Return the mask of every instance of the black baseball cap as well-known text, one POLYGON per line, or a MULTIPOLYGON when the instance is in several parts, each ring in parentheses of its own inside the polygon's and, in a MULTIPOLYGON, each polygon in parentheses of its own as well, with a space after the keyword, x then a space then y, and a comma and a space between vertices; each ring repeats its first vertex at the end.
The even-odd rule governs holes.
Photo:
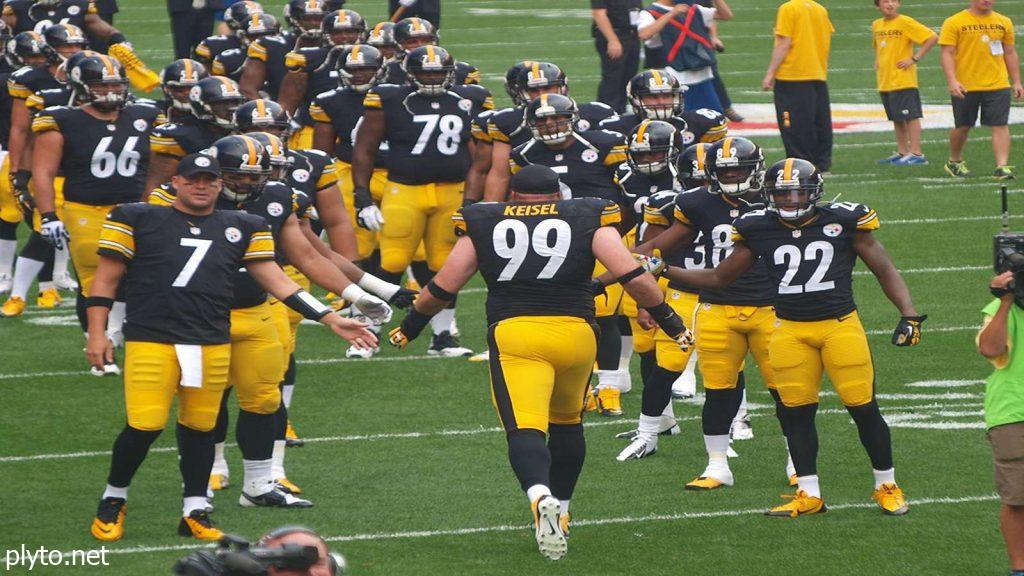
POLYGON ((535 194, 540 195, 560 193, 561 189, 558 174, 550 168, 542 165, 532 164, 524 167, 514 174, 510 183, 510 190, 520 194, 535 194))
POLYGON ((217 159, 208 155, 200 153, 195 153, 184 157, 180 161, 176 171, 176 175, 188 178, 200 174, 210 174, 217 177, 221 177, 221 169, 217 159))

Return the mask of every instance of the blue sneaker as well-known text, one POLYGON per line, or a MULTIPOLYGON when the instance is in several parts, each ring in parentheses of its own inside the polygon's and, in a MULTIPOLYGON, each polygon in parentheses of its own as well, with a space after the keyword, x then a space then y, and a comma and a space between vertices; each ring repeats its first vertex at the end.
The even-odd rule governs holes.
POLYGON ((904 156, 898 160, 893 162, 894 165, 906 166, 925 165, 929 164, 928 160, 923 155, 909 154, 904 156))
POLYGON ((898 152, 894 152, 888 157, 877 161, 877 164, 895 164, 904 157, 898 152))

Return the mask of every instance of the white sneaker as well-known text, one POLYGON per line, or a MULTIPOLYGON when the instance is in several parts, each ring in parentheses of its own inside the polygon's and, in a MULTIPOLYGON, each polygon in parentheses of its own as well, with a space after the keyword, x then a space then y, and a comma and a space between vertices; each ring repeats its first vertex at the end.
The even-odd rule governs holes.
POLYGON ((652 438, 638 435, 625 449, 624 449, 617 455, 616 460, 622 462, 633 459, 640 459, 654 454, 657 450, 657 437, 652 438))
POLYGON ((460 336, 460 332, 458 327, 456 318, 453 317, 450 325, 449 330, 453 336, 458 337, 460 336))
POLYGON ((567 552, 567 542, 560 523, 560 502, 552 496, 546 495, 541 497, 531 505, 534 515, 535 535, 540 553, 551 560, 560 560, 567 552))
POLYGON ((461 346, 457 339, 451 332, 446 331, 435 335, 432 340, 430 346, 427 351, 427 355, 446 357, 452 357, 471 356, 473 353, 471 349, 461 346))
POLYGON ((379 352, 379 347, 367 348, 362 348, 354 346, 350 346, 346 352, 346 358, 352 358, 369 359, 379 352))
POLYGON ((686 371, 681 374, 672 385, 672 395, 674 398, 685 399, 694 398, 696 391, 696 377, 694 372, 690 371, 686 371))
MULTIPOLYGON (((681 434, 681 428, 673 422, 671 425, 659 431, 658 436, 669 436, 681 434)), ((635 429, 617 434, 616 438, 624 439, 631 442, 639 437, 639 429, 635 429)))
POLYGON ((5 274, 0 274, 0 294, 5 294, 11 292, 13 280, 10 274, 3 273, 5 274))
POLYGON ((59 290, 72 291, 76 291, 79 286, 78 282, 71 276, 71 274, 65 271, 61 273, 53 273, 53 280, 54 284, 59 290))
POLYGON ((732 423, 730 431, 730 436, 732 440, 749 440, 754 438, 754 433, 750 421, 749 415, 743 415, 745 416, 735 419, 732 423))
POLYGON ((295 508, 311 508, 313 505, 309 500, 303 499, 287 493, 273 485, 272 489, 262 494, 256 495, 251 495, 243 490, 239 497, 239 504, 243 507, 272 507, 295 508))
POLYGON ((490 358, 489 350, 485 350, 469 357, 469 361, 474 362, 488 362, 490 358))

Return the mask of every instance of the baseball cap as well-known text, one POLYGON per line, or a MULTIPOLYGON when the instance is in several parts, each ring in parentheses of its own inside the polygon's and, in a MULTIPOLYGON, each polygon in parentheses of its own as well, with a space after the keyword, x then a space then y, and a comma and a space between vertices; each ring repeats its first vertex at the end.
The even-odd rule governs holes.
POLYGON ((201 153, 195 153, 184 157, 180 161, 176 171, 176 175, 184 177, 191 177, 200 174, 210 174, 220 178, 221 174, 221 169, 217 159, 201 153))
POLYGON ((560 192, 560 181, 557 173, 550 168, 542 165, 532 164, 524 167, 514 174, 510 183, 510 190, 520 194, 551 194, 560 192))

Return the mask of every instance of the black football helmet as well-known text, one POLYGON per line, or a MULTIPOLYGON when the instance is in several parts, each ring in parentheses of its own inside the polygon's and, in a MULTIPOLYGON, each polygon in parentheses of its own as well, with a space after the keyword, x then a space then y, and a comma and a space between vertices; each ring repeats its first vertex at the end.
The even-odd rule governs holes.
POLYGON ((263 145, 264 149, 270 158, 271 169, 270 180, 279 181, 283 179, 293 164, 293 159, 289 156, 286 142, 281 138, 273 134, 266 132, 250 132, 245 134, 255 139, 263 145))
POLYGON ((366 92, 376 81, 384 65, 384 59, 380 51, 371 45, 357 45, 343 47, 337 56, 336 67, 338 75, 339 85, 343 87, 350 87, 358 92, 366 92))
POLYGON ((398 21, 395 25, 394 30, 394 37, 401 51, 407 52, 424 45, 436 45, 438 42, 438 34, 433 24, 424 19, 416 17, 409 17, 398 21))
POLYGON ((773 164, 765 174, 762 195, 770 210, 776 213, 782 220, 800 220, 813 212, 824 191, 822 175, 812 163, 802 159, 788 158, 773 164))
POLYGON ((116 58, 101 54, 96 54, 81 58, 67 72, 67 78, 77 101, 90 104, 99 111, 113 111, 121 108, 127 103, 129 94, 127 77, 124 68, 116 58))
POLYGON ((676 115, 682 110, 682 91, 679 81, 668 71, 653 69, 641 72, 632 78, 627 86, 627 92, 628 98, 634 109, 646 118, 664 120, 676 115))
POLYGON ((522 71, 534 65, 534 61, 520 61, 507 70, 504 81, 504 87, 506 92, 509 96, 515 106, 522 106, 528 104, 523 99, 519 83, 519 78, 522 71))
POLYGON ((322 38, 322 30, 321 26, 325 16, 331 11, 324 0, 289 0, 284 7, 284 16, 291 27, 298 33, 318 40, 322 38))
POLYGON ((186 58, 174 61, 162 70, 160 76, 162 90, 173 108, 186 112, 192 111, 189 99, 189 93, 192 87, 198 84, 201 80, 209 75, 205 67, 200 63, 194 60, 186 58))
POLYGON ((227 77, 237 82, 241 76, 247 56, 245 50, 236 48, 223 51, 215 56, 211 65, 212 74, 227 77))
POLYGON ((409 77, 410 81, 420 94, 431 96, 443 94, 453 86, 455 73, 455 63, 453 58, 446 49, 438 46, 427 45, 419 47, 407 52, 403 61, 402 67, 409 77))
POLYGON ((244 0, 235 3, 228 7, 224 12, 224 22, 231 30, 237 33, 242 30, 245 24, 254 14, 264 13, 264 8, 260 3, 250 0, 244 0))
POLYGON ((189 97, 192 113, 201 120, 227 130, 232 130, 236 128, 233 120, 235 111, 245 100, 240 91, 237 83, 232 79, 221 76, 210 76, 201 80, 190 90, 189 97))
POLYGON ((364 18, 357 12, 347 9, 342 9, 331 12, 324 17, 321 26, 321 31, 325 40, 330 44, 337 46, 353 45, 359 43, 364 39, 366 32, 366 23, 364 18))
POLYGON ((80 28, 72 24, 66 23, 62 24, 55 24, 48 27, 43 31, 43 37, 47 44, 59 55, 61 59, 65 59, 77 52, 85 49, 89 46, 84 34, 80 28))
POLYGON ((8 41, 7 52, 7 57, 10 63, 16 68, 27 66, 34 68, 39 68, 59 60, 59 57, 52 47, 48 45, 42 35, 34 31, 25 31, 15 35, 8 41))
POLYGON ((520 92, 520 99, 524 102, 530 102, 543 93, 555 93, 567 96, 568 90, 568 85, 565 73, 559 66, 546 62, 531 62, 531 66, 527 67, 520 71, 517 81, 520 92))
POLYGON ((525 115, 526 123, 535 139, 539 140, 545 144, 560 144, 564 142, 572 135, 579 116, 577 106, 574 100, 567 96, 560 94, 543 94, 537 98, 533 99, 527 107, 525 115))
POLYGON ((376 24, 368 33, 365 43, 378 49, 386 61, 393 60, 400 50, 400 48, 395 38, 395 24, 391 22, 387 21, 376 24))
POLYGON ((239 204, 257 199, 271 174, 270 156, 258 140, 248 135, 229 135, 216 141, 204 153, 217 159, 221 167, 223 184, 220 194, 223 199, 239 204))
POLYGON ((655 175, 664 172, 674 161, 679 152, 679 136, 674 126, 666 122, 657 120, 645 120, 632 130, 628 138, 627 162, 631 168, 645 175, 655 175))
POLYGON ((752 191, 761 191, 765 175, 765 162, 761 148, 748 139, 740 137, 727 137, 712 144, 708 151, 707 171, 711 191, 729 196, 740 196, 752 191))
POLYGON ((244 103, 235 110, 233 121, 237 129, 243 133, 268 131, 276 135, 286 134, 290 126, 291 115, 278 103, 268 99, 256 99, 244 103))
POLYGON ((682 186, 684 190, 688 190, 699 187, 707 186, 709 182, 707 170, 708 153, 711 143, 696 143, 687 147, 676 159, 677 180, 682 186))
POLYGON ((270 14, 260 12, 253 14, 246 20, 242 23, 241 27, 236 33, 243 45, 247 45, 263 37, 280 34, 280 25, 276 17, 270 14))

